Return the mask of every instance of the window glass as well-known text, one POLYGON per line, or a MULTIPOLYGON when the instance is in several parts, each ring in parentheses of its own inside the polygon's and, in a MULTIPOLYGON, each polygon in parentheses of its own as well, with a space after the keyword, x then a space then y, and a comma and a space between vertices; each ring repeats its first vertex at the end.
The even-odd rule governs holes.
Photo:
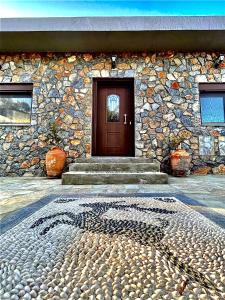
POLYGON ((107 121, 110 122, 119 122, 119 113, 120 97, 117 95, 109 95, 107 98, 107 121))
POLYGON ((224 96, 222 95, 214 95, 209 93, 209 94, 201 96, 201 111, 202 123, 223 123, 225 122, 224 105, 224 96))
POLYGON ((31 93, 26 93, 14 92, 10 93, 0 92, 0 124, 30 124, 31 120, 31 108, 32 98, 31 93))

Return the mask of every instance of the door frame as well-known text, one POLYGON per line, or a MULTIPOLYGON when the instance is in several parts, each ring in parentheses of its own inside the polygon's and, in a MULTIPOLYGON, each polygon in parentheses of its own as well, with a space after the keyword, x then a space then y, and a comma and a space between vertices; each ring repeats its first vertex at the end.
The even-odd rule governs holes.
POLYGON ((99 84, 103 83, 122 82, 130 87, 131 91, 131 100, 133 103, 133 114, 134 118, 133 123, 134 121, 133 132, 133 147, 132 151, 133 155, 131 156, 135 156, 135 112, 134 91, 134 78, 93 78, 92 93, 93 93, 92 112, 92 146, 91 155, 94 156, 98 156, 97 151, 97 98, 98 88, 99 84))

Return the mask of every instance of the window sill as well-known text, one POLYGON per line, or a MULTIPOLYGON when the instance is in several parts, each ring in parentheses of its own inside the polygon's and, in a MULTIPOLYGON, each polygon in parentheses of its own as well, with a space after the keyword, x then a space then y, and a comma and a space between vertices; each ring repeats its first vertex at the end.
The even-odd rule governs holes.
POLYGON ((206 126, 221 127, 225 127, 225 123, 202 123, 201 126, 206 126))
POLYGON ((10 124, 4 123, 6 124, 3 123, 1 124, 0 125, 1 126, 9 126, 13 127, 11 126, 16 127, 25 127, 25 126, 29 127, 33 126, 29 123, 30 124, 10 124))

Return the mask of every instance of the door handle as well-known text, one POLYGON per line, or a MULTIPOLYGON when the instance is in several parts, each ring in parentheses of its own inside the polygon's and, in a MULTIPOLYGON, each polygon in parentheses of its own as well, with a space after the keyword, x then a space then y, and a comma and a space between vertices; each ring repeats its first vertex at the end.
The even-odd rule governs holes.
POLYGON ((124 114, 124 125, 128 124, 127 123, 127 114, 124 114))

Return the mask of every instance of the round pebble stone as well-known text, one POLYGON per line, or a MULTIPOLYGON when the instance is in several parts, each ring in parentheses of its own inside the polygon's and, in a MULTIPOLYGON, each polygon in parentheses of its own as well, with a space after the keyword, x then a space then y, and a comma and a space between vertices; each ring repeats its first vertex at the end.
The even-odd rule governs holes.
POLYGON ((35 290, 31 290, 30 294, 32 298, 36 298, 37 296, 37 292, 35 290))
POLYGON ((16 295, 11 295, 10 298, 12 300, 19 300, 19 297, 16 295))
POLYGON ((30 300, 31 299, 31 295, 28 293, 26 293, 23 297, 24 300, 30 300))
POLYGON ((6 292, 7 293, 4 293, 2 298, 5 299, 10 299, 10 293, 6 292))

